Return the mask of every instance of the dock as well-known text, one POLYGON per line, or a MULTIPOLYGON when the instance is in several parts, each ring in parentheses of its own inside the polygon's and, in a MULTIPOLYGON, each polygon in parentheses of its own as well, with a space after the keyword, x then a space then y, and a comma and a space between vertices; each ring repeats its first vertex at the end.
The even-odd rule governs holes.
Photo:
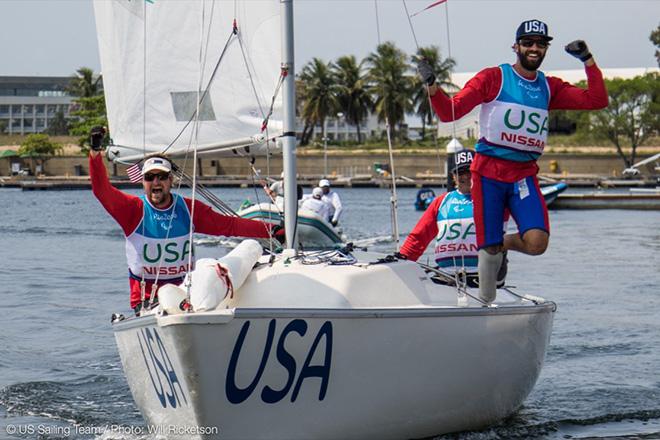
POLYGON ((559 195, 549 208, 558 210, 563 209, 616 209, 639 210, 660 210, 660 194, 650 193, 625 193, 617 194, 599 193, 577 194, 564 194, 559 195))

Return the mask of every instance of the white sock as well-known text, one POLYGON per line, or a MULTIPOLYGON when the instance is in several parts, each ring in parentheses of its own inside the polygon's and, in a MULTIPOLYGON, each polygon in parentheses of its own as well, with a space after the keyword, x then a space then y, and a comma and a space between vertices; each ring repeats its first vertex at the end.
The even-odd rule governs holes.
POLYGON ((497 275, 502 262, 503 254, 502 252, 492 255, 482 248, 478 254, 479 289, 479 295, 481 299, 487 303, 491 303, 496 298, 496 291, 497 275))

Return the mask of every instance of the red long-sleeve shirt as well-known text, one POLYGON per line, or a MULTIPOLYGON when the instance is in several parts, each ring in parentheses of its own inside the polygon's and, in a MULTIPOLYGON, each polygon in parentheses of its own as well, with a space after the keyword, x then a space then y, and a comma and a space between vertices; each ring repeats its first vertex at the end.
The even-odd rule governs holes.
MULTIPOLYGON (((90 154, 89 162, 90 176, 93 193, 110 215, 117 221, 126 236, 130 235, 139 225, 143 216, 143 200, 139 197, 124 193, 111 185, 100 153, 93 158, 90 154)), ((213 235, 250 237, 257 238, 268 238, 271 225, 263 222, 236 217, 223 215, 213 211, 211 207, 199 201, 194 201, 195 208, 192 220, 195 232, 213 235)), ((129 277, 131 308, 135 308, 141 301, 141 286, 138 280, 129 277)), ((147 281, 145 288, 145 299, 149 299, 153 282, 147 281)), ((191 214, 193 204, 192 200, 184 197, 184 200, 191 214)), ((168 281, 159 281, 158 285, 162 285, 168 281)))
MULTIPOLYGON (((500 67, 489 67, 479 72, 471 79, 465 85, 456 95, 451 98, 441 91, 431 97, 432 105, 441 122, 449 122, 460 119, 480 104, 493 101, 499 93, 502 83, 502 73, 500 67)), ((602 73, 596 64, 585 66, 588 88, 583 89, 570 84, 557 77, 546 76, 550 91, 549 110, 594 110, 604 108, 608 105, 608 97, 602 73)), ((488 156, 477 154, 470 170, 487 177, 503 181, 512 182, 537 173, 538 167, 535 161, 523 162, 514 162, 488 156)))
MULTIPOLYGON (((135 230, 142 219, 143 213, 143 202, 141 198, 133 195, 127 194, 113 187, 108 180, 107 173, 101 155, 89 158, 90 174, 93 193, 107 211, 117 222, 127 236, 135 230)), ((271 226, 263 222, 219 214, 210 207, 202 202, 196 200, 192 222, 195 232, 212 235, 251 237, 256 238, 268 238, 271 226)), ((191 199, 184 197, 185 202, 191 214, 193 204, 191 199)))
POLYGON ((409 234, 399 252, 404 255, 411 261, 417 261, 419 257, 423 254, 428 245, 438 234, 437 220, 438 212, 440 206, 445 197, 449 193, 444 193, 434 199, 425 211, 414 228, 409 234))

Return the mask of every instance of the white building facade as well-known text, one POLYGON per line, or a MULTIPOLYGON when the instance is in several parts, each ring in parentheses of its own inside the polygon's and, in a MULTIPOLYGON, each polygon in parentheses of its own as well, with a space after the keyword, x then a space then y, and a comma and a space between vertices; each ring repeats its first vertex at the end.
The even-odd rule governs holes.
POLYGON ((65 119, 69 119, 72 108, 72 102, 75 97, 70 96, 66 90, 71 78, 67 77, 0 77, 0 128, 6 134, 18 134, 22 135, 41 132, 45 131, 61 111, 65 119))

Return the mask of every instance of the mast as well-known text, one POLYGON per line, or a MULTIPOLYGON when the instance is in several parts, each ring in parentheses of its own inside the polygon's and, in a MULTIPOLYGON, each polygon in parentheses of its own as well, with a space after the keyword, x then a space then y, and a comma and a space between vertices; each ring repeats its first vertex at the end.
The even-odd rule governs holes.
POLYGON ((282 137, 283 153, 284 188, 284 207, 286 242, 286 249, 296 249, 296 239, 295 235, 297 218, 297 197, 296 178, 297 168, 296 164, 295 85, 293 20, 293 7, 292 0, 280 0, 281 4, 282 48, 282 67, 287 73, 283 83, 283 133, 282 137))

